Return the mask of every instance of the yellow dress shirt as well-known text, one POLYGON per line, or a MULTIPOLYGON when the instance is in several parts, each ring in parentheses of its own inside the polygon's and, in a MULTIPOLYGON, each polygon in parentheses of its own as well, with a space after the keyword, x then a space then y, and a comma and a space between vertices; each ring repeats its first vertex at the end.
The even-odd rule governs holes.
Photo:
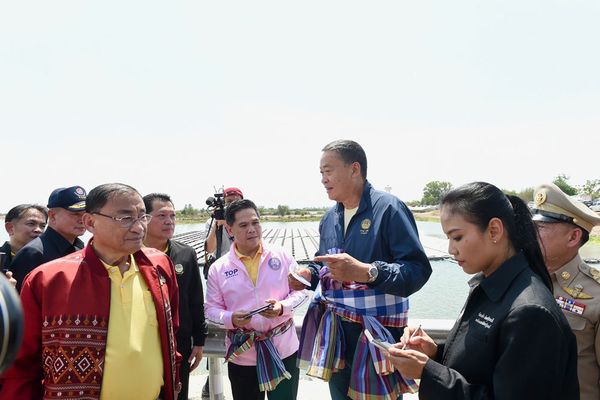
POLYGON ((109 274, 111 282, 110 314, 108 329, 104 370, 101 392, 101 400, 156 399, 163 385, 163 362, 156 310, 148 287, 139 270, 132 255, 130 258, 130 267, 122 276, 118 267, 103 263, 109 274))
POLYGON ((258 273, 260 258, 263 251, 261 243, 256 254, 252 257, 246 256, 238 252, 237 248, 235 248, 235 252, 236 256, 240 259, 246 268, 249 275, 254 285, 256 286, 257 276, 258 278, 258 273))

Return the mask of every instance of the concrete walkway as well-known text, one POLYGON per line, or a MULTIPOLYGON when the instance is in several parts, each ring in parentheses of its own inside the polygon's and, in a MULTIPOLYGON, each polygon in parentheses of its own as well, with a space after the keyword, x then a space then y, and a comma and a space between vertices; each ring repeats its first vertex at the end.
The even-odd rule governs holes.
MULTIPOLYGON (((301 372, 298 395, 297 400, 325 400, 330 398, 327 383, 307 376, 301 372)), ((190 379, 189 399, 194 400, 201 400, 201 394, 202 388, 208 376, 208 374, 205 368, 198 368, 197 371, 192 372, 190 379)), ((225 374, 223 377, 223 385, 225 397, 226 400, 232 400, 232 397, 229 382, 225 374)), ((415 394, 413 395, 407 395, 403 396, 403 400, 417 400, 419 395, 415 394)), ((204 361, 202 364, 207 365, 204 361)))

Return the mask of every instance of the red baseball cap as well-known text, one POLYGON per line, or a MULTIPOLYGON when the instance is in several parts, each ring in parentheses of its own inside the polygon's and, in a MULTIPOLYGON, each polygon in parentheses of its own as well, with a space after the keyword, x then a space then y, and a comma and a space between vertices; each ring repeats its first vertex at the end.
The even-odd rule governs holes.
POLYGON ((243 200, 243 194, 241 190, 235 187, 231 187, 224 189, 224 197, 232 196, 235 195, 240 196, 243 200))

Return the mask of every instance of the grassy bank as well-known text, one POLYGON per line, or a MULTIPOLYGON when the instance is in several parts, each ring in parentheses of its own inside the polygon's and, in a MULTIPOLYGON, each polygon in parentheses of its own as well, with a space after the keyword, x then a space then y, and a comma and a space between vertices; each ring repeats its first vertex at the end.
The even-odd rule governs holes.
POLYGON ((285 216, 271 215, 264 215, 260 217, 262 221, 277 222, 307 222, 320 221, 323 216, 313 216, 315 215, 307 216, 299 216, 289 215, 285 216))
POLYGON ((440 218, 439 211, 437 210, 436 211, 422 212, 413 212, 413 216, 414 216, 416 221, 427 222, 440 222, 440 218))
MULTIPOLYGON (((415 220, 419 221, 430 222, 440 222, 439 211, 430 211, 432 212, 414 213, 415 220)), ((589 242, 600 245, 600 226, 596 226, 591 230, 589 242)))
POLYGON ((591 234, 590 236, 589 243, 591 243, 595 244, 600 245, 600 234, 595 233, 597 234, 593 236, 591 234))

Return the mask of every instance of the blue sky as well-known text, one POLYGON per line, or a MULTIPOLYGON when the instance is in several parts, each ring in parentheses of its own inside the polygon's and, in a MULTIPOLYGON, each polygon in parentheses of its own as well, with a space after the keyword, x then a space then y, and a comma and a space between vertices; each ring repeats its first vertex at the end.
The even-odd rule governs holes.
POLYGON ((52 188, 81 184, 88 190, 101 183, 119 181, 133 185, 144 194, 155 190, 171 193, 179 209, 188 202, 200 208, 215 186, 238 186, 260 205, 321 206, 331 204, 319 182, 318 162, 321 148, 332 139, 351 138, 364 145, 369 161, 369 179, 379 188, 389 185, 402 200, 420 199, 423 186, 431 180, 447 180, 455 185, 483 179, 504 188, 519 189, 551 180, 559 173, 570 175, 573 185, 599 178, 600 120, 600 54, 597 50, 600 33, 600 3, 593 1, 340 1, 120 2, 114 1, 0 2, 0 122, 3 186, 0 213, 21 202, 45 203, 52 188))

